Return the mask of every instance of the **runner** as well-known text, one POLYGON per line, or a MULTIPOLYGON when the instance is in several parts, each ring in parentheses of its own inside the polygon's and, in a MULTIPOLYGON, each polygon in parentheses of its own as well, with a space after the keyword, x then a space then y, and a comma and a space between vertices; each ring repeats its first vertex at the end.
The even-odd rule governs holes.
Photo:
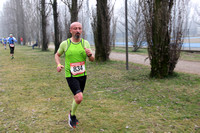
POLYGON ((10 34, 10 36, 8 40, 9 45, 10 49, 11 60, 12 59, 14 59, 14 49, 15 47, 14 42, 15 42, 12 34, 10 34))
POLYGON ((89 42, 81 38, 82 31, 82 27, 81 23, 77 22, 73 22, 70 26, 70 32, 72 35, 72 37, 62 42, 56 54, 55 55, 55 59, 57 66, 57 71, 60 72, 64 67, 64 66, 60 64, 60 57, 64 52, 65 54, 65 76, 69 86, 74 96, 72 104, 72 108, 70 112, 68 117, 69 119, 69 126, 73 128, 76 128, 76 124, 78 124, 75 113, 79 104, 80 104, 83 99, 83 92, 84 90, 87 77, 86 66, 86 57, 88 57, 90 61, 94 61, 94 57, 92 54, 92 50, 91 50, 89 42))
POLYGON ((20 38, 21 46, 23 45, 23 38, 22 37, 20 38))
POLYGON ((6 50, 7 40, 5 36, 4 37, 2 40, 4 47, 5 51, 6 50))

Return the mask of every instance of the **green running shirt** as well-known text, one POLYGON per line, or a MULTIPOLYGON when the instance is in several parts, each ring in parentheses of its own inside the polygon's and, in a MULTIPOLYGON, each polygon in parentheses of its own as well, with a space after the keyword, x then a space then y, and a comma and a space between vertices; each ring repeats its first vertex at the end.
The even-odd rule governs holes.
POLYGON ((71 41, 72 40, 68 39, 64 41, 60 44, 60 46, 58 50, 58 54, 61 55, 64 53, 65 53, 65 77, 80 77, 86 75, 87 75, 86 68, 86 58, 87 56, 84 48, 87 48, 91 50, 89 42, 86 40, 81 39, 81 41, 76 43, 71 41), (70 46, 69 44, 70 42, 70 46))

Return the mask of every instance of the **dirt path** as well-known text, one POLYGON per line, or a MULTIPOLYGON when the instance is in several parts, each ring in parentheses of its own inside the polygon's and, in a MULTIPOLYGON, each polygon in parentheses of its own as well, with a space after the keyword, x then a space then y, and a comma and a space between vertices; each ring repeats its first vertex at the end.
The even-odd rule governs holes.
MULTIPOLYGON (((189 61, 179 60, 176 66, 175 71, 179 72, 183 72, 187 73, 196 74, 200 75, 200 62, 195 62, 189 61)), ((133 62, 134 63, 146 65, 150 66, 150 63, 148 59, 146 61, 144 60, 148 57, 143 55, 129 54, 129 62, 133 62)), ((110 54, 110 58, 114 60, 118 60, 125 61, 126 59, 125 54, 113 52, 110 54)))

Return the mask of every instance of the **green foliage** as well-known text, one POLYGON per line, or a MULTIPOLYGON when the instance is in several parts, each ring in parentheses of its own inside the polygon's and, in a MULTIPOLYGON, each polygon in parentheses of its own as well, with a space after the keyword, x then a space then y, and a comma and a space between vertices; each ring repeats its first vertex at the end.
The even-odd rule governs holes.
MULTIPOLYGON (((80 122, 77 128, 73 130, 69 128, 67 121, 67 115, 71 108, 72 98, 72 94, 64 77, 64 71, 57 74, 53 51, 42 52, 38 49, 32 50, 31 47, 25 47, 17 46, 15 50, 15 59, 10 61, 9 50, 5 50, 0 46, 0 132, 54 132, 58 133, 71 132, 82 132, 86 133, 97 132, 182 132, 198 132, 200 128, 200 113, 199 109, 200 97, 200 76, 178 73, 165 79, 159 79, 149 78, 150 68, 144 66, 133 64, 129 65, 130 71, 125 71, 125 62, 112 61, 101 63, 94 63, 88 62, 88 78, 84 94, 84 99, 77 111, 77 117, 80 122)), ((64 58, 62 57, 62 64, 64 64, 64 58)))

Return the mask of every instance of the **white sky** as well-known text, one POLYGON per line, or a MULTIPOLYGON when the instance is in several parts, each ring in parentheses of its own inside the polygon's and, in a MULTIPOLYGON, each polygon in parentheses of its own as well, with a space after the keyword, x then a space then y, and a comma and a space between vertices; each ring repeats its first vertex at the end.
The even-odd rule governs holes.
MULTIPOLYGON (((116 0, 116 2, 115 7, 116 5, 115 9, 117 10, 118 9, 119 10, 121 5, 124 5, 124 0, 116 0)), ((0 12, 3 8, 3 4, 8 0, 0 0, 0 12)), ((193 5, 199 5, 200 7, 200 3, 199 0, 189 0, 193 3, 195 4, 193 5)), ((95 5, 96 1, 97 0, 90 0, 90 5, 95 5)))
POLYGON ((6 3, 4 2, 8 0, 0 0, 0 12, 3 8, 3 4, 6 3))
MULTIPOLYGON (((125 1, 123 0, 124 1, 120 0, 116 0, 116 4, 117 8, 121 7, 119 6, 125 3, 122 3, 125 1)), ((8 0, 0 0, 0 9, 1 11, 3 7, 3 3, 4 3, 8 0)), ((191 2, 196 4, 200 5, 200 4, 199 0, 190 0, 191 2)), ((90 5, 94 5, 95 2, 96 4, 96 0, 90 0, 90 5)))

